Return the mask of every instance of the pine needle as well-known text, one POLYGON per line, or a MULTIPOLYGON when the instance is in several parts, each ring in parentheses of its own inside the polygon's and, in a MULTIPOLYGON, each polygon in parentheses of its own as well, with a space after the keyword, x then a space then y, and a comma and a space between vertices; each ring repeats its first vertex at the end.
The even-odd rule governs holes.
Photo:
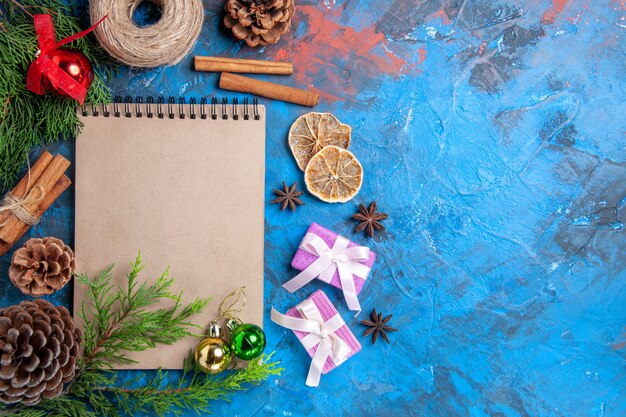
POLYGON ((186 411, 194 411, 199 414, 210 412, 211 401, 220 400, 229 401, 231 395, 239 391, 248 389, 250 385, 265 381, 271 376, 280 375, 283 369, 277 367, 278 363, 270 361, 272 353, 249 362, 246 368, 236 371, 228 371, 221 375, 212 377, 200 371, 193 366, 193 360, 189 357, 183 375, 176 382, 168 382, 170 372, 164 371, 158 371, 156 376, 141 387, 133 387, 128 385, 118 386, 97 387, 95 391, 111 394, 125 415, 135 415, 139 413, 146 413, 160 417, 168 415, 181 416, 186 411))
MULTIPOLYGON (((55 0, 0 0, 0 192, 5 191, 15 183, 20 172, 26 164, 28 154, 34 147, 77 136, 81 126, 76 112, 77 102, 49 94, 40 96, 26 90, 25 82, 27 70, 34 59, 38 46, 32 16, 37 13, 50 13, 53 18, 57 40, 81 31, 85 26, 71 11, 77 9, 77 5, 70 1, 65 4, 55 0)), ((110 91, 101 76, 109 77, 112 69, 110 61, 90 35, 72 42, 68 47, 80 49, 90 60, 94 68, 94 79, 87 98, 88 103, 109 103, 111 99, 110 91)))

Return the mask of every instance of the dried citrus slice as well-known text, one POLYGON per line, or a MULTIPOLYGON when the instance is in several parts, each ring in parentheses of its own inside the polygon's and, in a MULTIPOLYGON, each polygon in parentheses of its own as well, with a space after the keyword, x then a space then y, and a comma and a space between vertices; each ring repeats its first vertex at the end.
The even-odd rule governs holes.
POLYGON ((351 127, 341 123, 333 114, 327 113, 322 113, 312 112, 300 116, 292 125, 289 132, 289 145, 300 169, 304 171, 310 159, 325 146, 334 145, 345 149, 349 148, 351 135, 351 127))
POLYGON ((332 145, 324 148, 311 158, 305 170, 305 182, 308 189, 315 196, 326 202, 346 202, 352 199, 360 190, 363 178, 363 170, 361 164, 351 152, 332 145))

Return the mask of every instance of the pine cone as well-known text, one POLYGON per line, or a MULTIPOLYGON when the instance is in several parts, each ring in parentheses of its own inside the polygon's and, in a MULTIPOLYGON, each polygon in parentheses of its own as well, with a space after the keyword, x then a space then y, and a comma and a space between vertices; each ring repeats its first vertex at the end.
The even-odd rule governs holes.
POLYGON ((30 238, 23 247, 14 252, 9 270, 9 276, 14 285, 24 293, 36 297, 51 294, 63 287, 70 279, 75 267, 74 253, 70 247, 66 245, 59 239, 52 237, 41 238, 30 238))
POLYGON ((75 377, 76 362, 82 333, 75 326, 72 318, 65 307, 57 307, 42 299, 31 301, 24 301, 17 305, 11 306, 0 310, 0 402, 7 404, 20 402, 26 405, 36 404, 43 398, 53 398, 61 394, 64 383, 71 381, 75 377))
POLYGON ((231 29, 235 37, 246 42, 251 47, 261 46, 277 43, 281 35, 288 31, 295 9, 294 0, 227 0, 225 7, 227 13, 224 19, 224 23, 226 27, 231 29))

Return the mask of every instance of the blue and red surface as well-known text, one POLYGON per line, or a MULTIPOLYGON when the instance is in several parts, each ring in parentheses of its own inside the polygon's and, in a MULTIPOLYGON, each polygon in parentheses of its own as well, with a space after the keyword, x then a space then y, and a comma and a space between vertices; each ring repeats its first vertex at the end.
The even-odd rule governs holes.
MULTIPOLYGON (((261 99, 268 108, 266 196, 265 300, 268 347, 286 368, 283 375, 211 408, 216 415, 241 416, 577 416, 626 416, 626 234, 625 46, 626 8, 624 1, 538 0, 521 1, 299 0, 291 31, 275 46, 253 50, 236 43, 222 26, 222 1, 206 2, 206 25, 192 54, 294 61, 293 77, 258 77, 321 92, 323 102, 314 110, 331 112, 353 127, 353 151, 365 167, 363 189, 352 203, 330 206, 305 193, 305 205, 292 214, 268 203, 281 181, 304 183, 286 142, 289 125, 308 108, 261 99), (391 324, 399 328, 388 344, 379 341, 374 347, 362 336, 363 351, 323 378, 319 389, 306 388, 304 382, 310 359, 293 334, 269 322, 270 305, 283 312, 322 286, 317 282, 291 295, 280 286, 296 273, 288 266, 303 234, 313 220, 375 250, 380 256, 360 298, 364 311, 357 320, 347 310, 338 291, 323 287, 353 331, 359 335, 364 329, 357 323, 373 308, 394 316, 391 324), (388 214, 387 231, 371 239, 353 233, 351 217, 358 204, 374 200, 388 214)), ((111 84, 114 94, 197 97, 218 95, 237 96, 217 89, 217 75, 193 72, 191 55, 178 66, 153 70, 124 70, 111 84)), ((26 237, 53 235, 73 242, 73 193, 70 189, 26 237)), ((1 305, 15 304, 24 298, 7 280, 8 255, 1 259, 1 305)), ((71 288, 49 298, 70 306, 71 288)), ((72 142, 52 148, 72 157, 72 142)))

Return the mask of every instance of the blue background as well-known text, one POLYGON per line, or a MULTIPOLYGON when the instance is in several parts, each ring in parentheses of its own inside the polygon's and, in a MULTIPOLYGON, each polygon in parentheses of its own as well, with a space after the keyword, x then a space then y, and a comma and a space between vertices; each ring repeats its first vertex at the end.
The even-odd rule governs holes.
MULTIPOLYGON (((269 345, 286 370, 283 375, 235 397, 233 403, 215 402, 211 409, 216 415, 243 416, 388 416, 626 416, 624 357, 626 342, 625 240, 626 187, 624 95, 626 6, 623 1, 539 0, 520 1, 300 0, 292 29, 277 45, 254 50, 238 44, 222 26, 222 2, 205 2, 206 16, 202 34, 191 55, 218 55, 294 61, 293 77, 259 76, 279 83, 314 89, 323 95, 317 111, 329 111, 354 128, 351 149, 364 165, 365 181, 357 198, 343 205, 324 204, 307 193, 295 214, 268 203, 281 181, 304 183, 286 142, 289 125, 308 108, 261 99, 268 108, 267 137, 265 283, 266 327, 269 345), (313 220, 380 254, 360 298, 364 311, 356 320, 347 310, 339 291, 316 282, 291 295, 280 286, 296 273, 288 265, 304 233, 313 220), (293 334, 269 322, 269 307, 286 310, 319 288, 324 288, 363 345, 363 351, 323 378, 319 389, 304 386, 310 359, 293 334), (371 239, 354 233, 350 217, 359 204, 375 200, 388 215, 387 231, 371 239), (391 343, 370 344, 358 322, 373 308, 394 316, 391 323, 402 330, 390 335, 391 343)), ((124 69, 110 82, 114 94, 138 96, 240 96, 217 89, 217 75, 193 72, 191 56, 177 66, 152 70, 124 69)), ((73 192, 70 188, 25 237, 53 235, 73 243, 73 192)), ((17 303, 24 298, 6 277, 10 253, 0 260, 2 306, 17 303)), ((57 303, 70 306, 71 287, 48 298, 57 303)), ((73 158, 72 141, 51 147, 73 158)))

